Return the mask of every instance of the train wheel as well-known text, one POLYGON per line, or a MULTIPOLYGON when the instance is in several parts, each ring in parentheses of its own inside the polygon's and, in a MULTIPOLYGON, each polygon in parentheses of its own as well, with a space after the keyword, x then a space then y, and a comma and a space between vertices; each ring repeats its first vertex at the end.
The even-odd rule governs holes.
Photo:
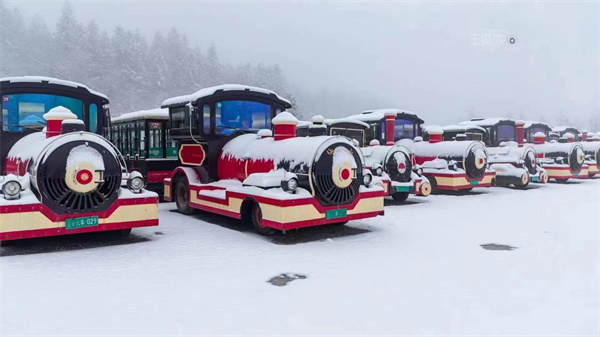
POLYGON ((275 234, 276 230, 272 228, 264 226, 262 216, 262 212, 259 205, 255 200, 248 199, 243 202, 241 209, 241 220, 244 225, 253 227, 259 234, 268 236, 275 234))
POLYGON ((520 184, 516 184, 514 185, 516 189, 524 190, 525 189, 528 187, 530 180, 529 181, 529 176, 526 174, 524 174, 521 179, 521 183, 520 184))
POLYGON ((129 228, 127 229, 115 230, 113 233, 118 237, 126 237, 130 235, 132 230, 133 229, 129 228))
POLYGON ((408 198, 409 194, 408 192, 404 192, 400 193, 396 193, 392 194, 392 197, 395 201, 402 202, 406 200, 408 198))
POLYGON ((189 202, 189 189, 187 181, 184 177, 180 177, 176 179, 175 188, 175 199, 177 210, 181 213, 188 215, 194 213, 194 209, 190 207, 189 202))
POLYGON ((556 179, 555 177, 556 182, 559 183, 565 183, 569 180, 567 179, 556 179))
POLYGON ((430 194, 434 194, 438 192, 438 189, 437 182, 434 176, 432 175, 425 175, 425 177, 429 180, 431 188, 431 190, 430 194))

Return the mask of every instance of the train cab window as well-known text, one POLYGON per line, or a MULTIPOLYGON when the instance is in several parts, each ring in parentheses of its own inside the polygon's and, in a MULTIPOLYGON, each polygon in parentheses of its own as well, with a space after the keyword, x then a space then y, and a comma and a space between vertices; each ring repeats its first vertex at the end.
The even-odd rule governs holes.
POLYGON ((395 123, 394 130, 394 140, 407 139, 413 139, 415 136, 415 125, 413 121, 402 119, 396 119, 394 125, 395 123))
POLYGON ((359 143, 359 147, 363 147, 364 145, 364 131, 355 129, 332 128, 331 128, 331 135, 334 136, 339 135, 344 136, 357 141, 359 143))
POLYGON ((162 134, 161 123, 157 122, 150 122, 149 125, 148 135, 149 145, 149 158, 163 158, 162 134))
MULTIPOLYGON (((170 113, 171 117, 171 127, 174 129, 190 129, 190 115, 189 106, 184 107, 180 107, 172 108, 170 113)), ((192 128, 196 128, 195 122, 191 122, 193 123, 192 128)))
POLYGON ((135 124, 131 123, 127 123, 127 129, 129 136, 128 143, 130 156, 134 156, 138 153, 137 150, 138 146, 136 134, 135 124))
POLYGON ((129 156, 129 148, 128 135, 126 125, 120 125, 120 133, 121 147, 121 151, 124 156, 129 156))
POLYGON ((121 146, 120 148, 119 133, 118 126, 113 126, 111 130, 111 142, 120 150, 121 146))
POLYGON ((271 129, 271 106, 260 102, 236 100, 224 101, 215 103, 215 134, 228 135, 232 133, 236 130, 253 131, 257 131, 261 129, 271 129))
POLYGON ((210 134, 210 126, 211 128, 210 119, 210 106, 207 104, 206 103, 203 107, 202 112, 203 126, 203 130, 204 134, 210 134))
POLYGON ((139 140, 139 156, 142 158, 146 158, 146 151, 145 147, 146 137, 146 132, 145 123, 142 121, 138 121, 136 124, 136 128, 138 132, 139 140))
POLYGON ((169 129, 166 129, 166 157, 169 158, 178 158, 179 154, 179 149, 176 141, 171 138, 170 131, 169 129))
POLYGON ((514 126, 510 125, 499 125, 497 128, 497 140, 498 142, 507 141, 515 141, 516 139, 516 129, 514 126))
POLYGON ((51 109, 58 106, 62 106, 67 108, 81 119, 83 115, 83 101, 74 98, 63 96, 33 93, 22 93, 24 94, 2 95, 2 130, 12 132, 20 132, 24 129, 41 129, 45 126, 46 122, 42 116, 51 109))
POLYGON ((97 132, 98 122, 98 116, 97 105, 95 104, 91 104, 89 108, 88 117, 89 128, 90 132, 96 133, 97 132))
POLYGON ((380 139, 383 140, 387 139, 386 138, 385 132, 386 128, 385 121, 384 121, 380 123, 380 129, 381 135, 380 139))

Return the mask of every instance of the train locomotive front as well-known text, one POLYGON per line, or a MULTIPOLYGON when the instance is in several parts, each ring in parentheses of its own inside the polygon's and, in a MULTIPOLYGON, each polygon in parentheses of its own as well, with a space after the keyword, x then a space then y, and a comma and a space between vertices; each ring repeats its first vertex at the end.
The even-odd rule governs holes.
POLYGON ((158 199, 155 193, 144 191, 144 180, 133 172, 127 180, 128 188, 121 188, 125 171, 123 158, 110 142, 96 134, 83 131, 84 123, 68 110, 60 106, 52 109, 43 116, 47 121, 47 130, 26 135, 16 142, 9 152, 5 162, 6 175, 0 178, 2 197, 0 201, 0 241, 47 236, 103 231, 118 231, 122 234, 128 234, 132 228, 158 225, 158 199))
POLYGON ((534 142, 533 146, 536 150, 539 163, 546 171, 549 178, 553 179, 558 182, 565 182, 569 179, 574 178, 587 178, 588 176, 585 151, 582 144, 573 142, 561 143, 554 141, 546 142, 546 134, 539 132, 534 135, 534 142))

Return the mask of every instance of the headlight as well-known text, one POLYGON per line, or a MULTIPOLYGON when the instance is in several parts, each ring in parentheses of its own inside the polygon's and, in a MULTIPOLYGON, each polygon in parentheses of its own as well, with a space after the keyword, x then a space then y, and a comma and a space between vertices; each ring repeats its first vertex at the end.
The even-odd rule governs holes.
POLYGON ((380 166, 376 168, 375 171, 375 175, 380 176, 383 174, 383 168, 380 166))
POLYGON ((414 172, 419 176, 422 176, 423 174, 423 169, 419 166, 415 167, 417 168, 413 167, 414 168, 414 172))
POLYGON ((2 189, 5 199, 11 200, 13 199, 17 199, 20 197, 20 193, 22 189, 21 185, 18 181, 14 180, 10 180, 10 181, 4 183, 2 189))
POLYGON ((141 173, 137 171, 133 171, 130 175, 127 181, 127 186, 130 191, 134 193, 141 193, 145 186, 145 181, 141 173))
POLYGON ((371 173, 365 173, 363 176, 363 183, 366 187, 367 186, 372 182, 372 177, 371 173))
POLYGON ((282 180, 281 182, 281 186, 284 191, 292 193, 297 189, 298 185, 298 181, 296 178, 292 178, 288 180, 282 180))
POLYGON ((448 169, 455 171, 456 171, 458 167, 456 161, 452 160, 448 163, 448 169))

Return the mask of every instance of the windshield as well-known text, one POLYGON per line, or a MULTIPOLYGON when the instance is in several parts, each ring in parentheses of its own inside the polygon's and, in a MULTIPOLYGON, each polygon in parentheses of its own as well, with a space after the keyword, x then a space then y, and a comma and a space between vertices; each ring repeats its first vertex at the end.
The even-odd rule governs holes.
POLYGON ((83 101, 69 97, 45 94, 25 93, 24 94, 2 95, 2 127, 3 131, 8 131, 17 132, 25 129, 38 128, 42 128, 46 125, 43 115, 51 109, 58 106, 63 106, 65 107, 82 119, 83 101))
POLYGON ((515 141, 516 139, 516 130, 514 126, 510 125, 499 125, 497 129, 497 140, 501 142, 502 141, 515 141))
POLYGON ((260 102, 236 100, 234 101, 224 101, 215 103, 215 114, 216 134, 230 134, 236 130, 253 131, 255 132, 261 129, 271 129, 271 106, 260 102))
POLYGON ((357 146, 362 147, 364 146, 364 131, 362 130, 349 129, 339 128, 331 128, 331 135, 334 136, 339 135, 344 136, 357 141, 359 145, 357 146))
POLYGON ((415 129, 415 125, 413 121, 401 119, 395 119, 394 136, 394 140, 404 139, 409 138, 407 139, 412 139, 416 136, 415 129))

